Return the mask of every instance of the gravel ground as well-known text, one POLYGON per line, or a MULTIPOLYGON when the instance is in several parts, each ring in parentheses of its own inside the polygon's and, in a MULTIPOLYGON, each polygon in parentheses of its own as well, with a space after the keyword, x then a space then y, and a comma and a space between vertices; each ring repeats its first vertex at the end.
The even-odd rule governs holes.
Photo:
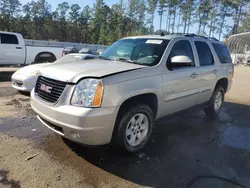
POLYGON ((181 117, 175 121, 164 120, 156 124, 151 140, 145 149, 140 153, 133 155, 124 155, 106 146, 89 148, 78 145, 64 140, 47 129, 37 120, 29 104, 29 96, 22 95, 12 89, 9 82, 0 82, 0 187, 6 188, 11 187, 20 188, 43 187, 92 187, 96 188, 125 187, 163 187, 176 188, 180 187, 205 188, 227 187, 226 188, 250 187, 250 127, 249 123, 250 111, 250 67, 236 67, 233 87, 227 95, 224 109, 218 118, 213 120, 208 120, 202 112, 197 112, 181 117))

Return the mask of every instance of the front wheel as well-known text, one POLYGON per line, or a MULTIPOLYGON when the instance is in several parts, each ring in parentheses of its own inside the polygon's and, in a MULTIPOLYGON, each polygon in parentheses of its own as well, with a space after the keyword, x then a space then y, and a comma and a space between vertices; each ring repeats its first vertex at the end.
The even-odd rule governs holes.
POLYGON ((146 145, 149 139, 152 132, 153 126, 153 122, 154 118, 153 113, 149 106, 142 104, 141 104, 134 107, 133 107, 126 112, 124 114, 120 119, 120 120, 117 125, 117 130, 114 136, 115 137, 114 141, 117 146, 124 148, 122 149, 130 153, 139 151, 141 149, 146 145))
POLYGON ((205 114, 210 117, 214 117, 219 114, 222 109, 224 103, 224 99, 225 91, 223 88, 224 87, 218 86, 215 90, 210 100, 209 105, 208 107, 204 109, 205 114))

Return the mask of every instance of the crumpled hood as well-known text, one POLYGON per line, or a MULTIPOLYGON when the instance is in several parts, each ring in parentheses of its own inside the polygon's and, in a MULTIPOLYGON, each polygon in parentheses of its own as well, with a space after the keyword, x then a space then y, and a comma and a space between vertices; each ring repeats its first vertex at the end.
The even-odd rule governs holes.
POLYGON ((27 66, 22 68, 15 72, 15 74, 21 74, 25 75, 26 74, 28 75, 32 73, 40 70, 40 69, 49 65, 51 65, 51 63, 39 63, 41 64, 36 64, 27 66))
POLYGON ((141 65, 137 65, 135 64, 118 61, 112 61, 95 59, 93 60, 86 60, 85 64, 80 61, 69 63, 54 64, 50 66, 44 68, 40 70, 40 74, 46 77, 66 82, 70 82, 75 83, 80 79, 84 77, 101 77, 112 74, 121 72, 145 67, 146 66, 141 65))

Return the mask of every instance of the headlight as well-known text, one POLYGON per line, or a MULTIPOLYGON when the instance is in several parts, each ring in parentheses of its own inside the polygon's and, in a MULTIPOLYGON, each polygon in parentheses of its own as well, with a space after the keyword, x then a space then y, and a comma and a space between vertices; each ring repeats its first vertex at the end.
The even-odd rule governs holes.
POLYGON ((103 84, 101 80, 97 79, 93 79, 89 78, 91 79, 85 79, 81 81, 77 84, 75 89, 71 100, 71 104, 76 106, 93 107, 99 107, 101 106, 103 91, 103 84))

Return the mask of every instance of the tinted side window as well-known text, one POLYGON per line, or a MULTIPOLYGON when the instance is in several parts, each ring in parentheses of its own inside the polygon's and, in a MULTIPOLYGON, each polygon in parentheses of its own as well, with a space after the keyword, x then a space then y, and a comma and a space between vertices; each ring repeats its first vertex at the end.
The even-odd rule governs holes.
POLYGON ((213 56, 209 47, 207 43, 206 42, 196 41, 195 44, 198 54, 200 65, 201 66, 205 66, 214 64, 214 61, 213 56))
POLYGON ((175 43, 171 51, 167 61, 167 66, 169 70, 172 70, 176 68, 186 67, 190 67, 195 66, 193 52, 192 47, 189 41, 185 40, 180 40, 175 43), (171 63, 171 59, 176 56, 186 56, 190 58, 192 64, 182 63, 181 62, 177 64, 175 63, 171 63))
POLYGON ((18 44, 18 40, 16 36, 11 34, 0 34, 1 42, 1 44, 18 44))
POLYGON ((225 45, 216 43, 214 43, 212 44, 220 61, 222 63, 232 63, 231 57, 225 45))

